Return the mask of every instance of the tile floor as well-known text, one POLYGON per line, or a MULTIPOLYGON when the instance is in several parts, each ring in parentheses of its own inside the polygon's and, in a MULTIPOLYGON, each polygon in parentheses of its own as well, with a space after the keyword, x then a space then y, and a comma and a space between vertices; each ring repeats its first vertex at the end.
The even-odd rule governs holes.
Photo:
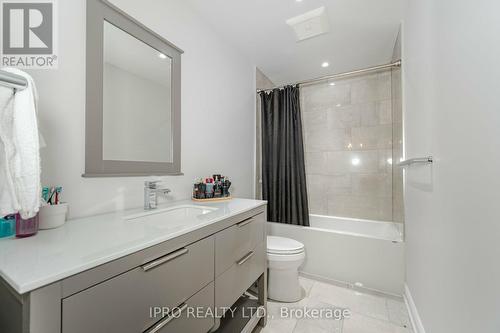
POLYGON ((374 333, 412 333, 411 326, 406 308, 403 300, 363 293, 354 290, 301 277, 300 280, 305 296, 299 303, 281 303, 268 301, 268 325, 264 328, 257 328, 253 333, 374 333), (282 306, 291 309, 350 309, 351 316, 342 320, 326 319, 294 318, 285 318, 280 315, 282 306))

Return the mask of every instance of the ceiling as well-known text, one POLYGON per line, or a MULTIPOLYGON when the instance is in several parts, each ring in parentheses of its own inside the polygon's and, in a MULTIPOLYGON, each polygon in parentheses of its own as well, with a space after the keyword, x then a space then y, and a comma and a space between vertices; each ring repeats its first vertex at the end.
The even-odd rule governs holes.
POLYGON ((303 0, 299 2, 295 0, 187 0, 196 11, 224 38, 236 47, 253 62, 277 85, 373 66, 390 62, 394 45, 402 17, 405 0, 303 0), (288 19, 317 8, 325 5, 331 30, 326 34, 297 43, 292 29, 284 22, 288 19), (329 67, 324 68, 320 65, 324 62, 329 62, 329 67))

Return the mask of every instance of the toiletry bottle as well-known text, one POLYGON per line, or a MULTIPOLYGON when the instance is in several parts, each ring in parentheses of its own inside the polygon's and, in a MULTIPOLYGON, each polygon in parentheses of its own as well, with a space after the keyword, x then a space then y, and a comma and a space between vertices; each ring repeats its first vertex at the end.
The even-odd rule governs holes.
POLYGON ((199 196, 200 194, 200 199, 205 199, 206 197, 206 184, 202 181, 200 184, 200 191, 199 196))
POLYGON ((220 182, 221 181, 217 181, 214 186, 214 197, 216 198, 220 198, 222 195, 222 188, 220 182))
POLYGON ((206 181, 206 198, 213 198, 213 189, 214 185, 213 180, 212 178, 207 178, 206 181))
POLYGON ((15 215, 9 215, 2 218, 0 218, 0 238, 4 238, 14 236, 16 231, 15 225, 16 227, 16 219, 15 215))
POLYGON ((18 214, 16 214, 16 237, 21 238, 27 237, 35 235, 38 231, 39 223, 39 218, 38 214, 33 217, 28 219, 24 219, 18 214))
POLYGON ((229 188, 230 190, 231 183, 227 177, 226 176, 223 187, 223 191, 224 197, 229 197, 230 195, 229 188))
POLYGON ((193 186, 193 192, 192 197, 196 199, 199 199, 199 183, 195 183, 193 186))

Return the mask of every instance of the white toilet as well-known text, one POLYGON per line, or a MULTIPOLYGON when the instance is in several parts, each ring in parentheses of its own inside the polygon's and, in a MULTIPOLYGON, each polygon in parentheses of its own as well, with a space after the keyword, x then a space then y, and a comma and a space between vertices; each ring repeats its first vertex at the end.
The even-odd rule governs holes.
POLYGON ((305 259, 305 249, 303 244, 295 240, 287 238, 274 236, 267 236, 267 255, 269 272, 268 279, 268 298, 282 302, 298 302, 302 297, 302 292, 298 278, 298 269, 305 259))

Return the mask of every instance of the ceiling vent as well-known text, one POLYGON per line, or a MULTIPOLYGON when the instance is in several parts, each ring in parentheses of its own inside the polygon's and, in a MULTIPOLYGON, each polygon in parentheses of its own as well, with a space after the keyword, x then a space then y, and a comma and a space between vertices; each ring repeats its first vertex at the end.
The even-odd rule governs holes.
POLYGON ((310 11, 298 16, 291 18, 286 21, 287 24, 292 27, 296 35, 297 42, 300 41, 318 36, 325 33, 329 32, 329 23, 328 18, 326 14, 326 9, 324 6, 311 11, 310 11))

